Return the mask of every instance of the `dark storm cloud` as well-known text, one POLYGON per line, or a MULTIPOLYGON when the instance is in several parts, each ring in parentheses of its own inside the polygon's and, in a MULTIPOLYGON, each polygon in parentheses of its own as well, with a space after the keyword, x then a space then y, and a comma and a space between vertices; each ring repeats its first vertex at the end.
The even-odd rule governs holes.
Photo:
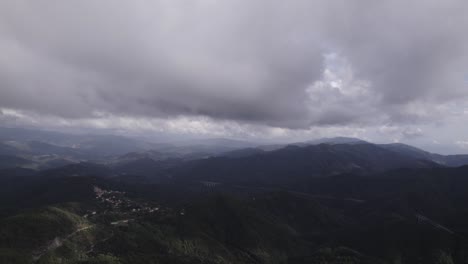
POLYGON ((90 117, 100 112, 116 115, 143 117, 205 116, 213 118, 300 129, 314 125, 347 124, 355 122, 371 122, 378 116, 400 123, 401 116, 414 114, 403 111, 416 103, 437 104, 466 96, 468 88, 464 79, 467 71, 468 39, 466 35, 468 4, 462 1, 293 1, 55 1, 14 1, 0 2, 0 107, 30 111, 72 119, 90 117), (337 59, 327 62, 326 54, 336 54, 337 59), (345 84, 332 84, 346 79, 345 84))

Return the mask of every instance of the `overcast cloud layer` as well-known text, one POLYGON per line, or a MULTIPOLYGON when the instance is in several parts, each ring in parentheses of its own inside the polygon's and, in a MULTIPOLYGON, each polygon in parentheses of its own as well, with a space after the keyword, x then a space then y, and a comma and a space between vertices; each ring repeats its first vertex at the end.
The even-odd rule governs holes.
POLYGON ((91 0, 69 1, 50 0, 38 1, 0 1, 0 110, 0 121, 6 124, 54 124, 145 130, 161 129, 218 135, 293 136, 327 135, 333 129, 348 135, 368 131, 357 136, 416 140, 422 137, 426 143, 454 139, 451 143, 468 147, 467 125, 468 69, 468 2, 461 0, 368 1, 364 0, 322 1, 243 0, 205 1, 179 0, 141 1, 91 0))

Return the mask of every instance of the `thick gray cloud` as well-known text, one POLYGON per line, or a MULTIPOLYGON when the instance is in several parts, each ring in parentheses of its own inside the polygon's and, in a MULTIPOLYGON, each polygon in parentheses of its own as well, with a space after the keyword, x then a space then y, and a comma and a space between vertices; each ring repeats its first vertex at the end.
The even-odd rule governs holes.
POLYGON ((174 118, 182 116, 204 116, 213 119, 294 129, 316 126, 414 122, 433 118, 432 107, 465 98, 468 94, 468 88, 465 80, 468 69, 468 16, 468 2, 462 0, 370 1, 363 0, 331 1, 280 0, 248 1, 176 0, 142 1, 67 1, 51 0, 39 1, 13 0, 0 2, 0 107, 27 111, 69 119, 91 118, 101 114, 140 118, 174 118))

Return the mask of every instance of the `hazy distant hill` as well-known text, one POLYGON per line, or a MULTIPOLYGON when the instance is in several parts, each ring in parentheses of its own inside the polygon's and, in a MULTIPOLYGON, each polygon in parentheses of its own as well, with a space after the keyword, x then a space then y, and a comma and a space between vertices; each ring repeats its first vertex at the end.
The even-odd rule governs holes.
POLYGON ((433 161, 442 165, 452 167, 456 167, 466 165, 468 164, 468 155, 443 155, 432 153, 404 144, 398 143, 392 144, 384 144, 378 145, 384 148, 394 151, 402 155, 404 155, 410 158, 424 159, 433 161))
POLYGON ((0 152, 5 145, 22 152, 37 154, 55 154, 72 155, 81 158, 102 158, 103 156, 118 155, 122 155, 129 152, 136 151, 141 151, 151 149, 151 144, 144 141, 120 136, 110 135, 97 135, 75 134, 63 133, 39 130, 12 128, 0 128, 0 152))
POLYGON ((9 128, 0 128, 0 154, 5 156, 0 162, 1 168, 21 167, 39 169, 48 169, 86 161, 108 165, 114 169, 116 173, 150 176, 161 179, 168 175, 179 174, 188 167, 204 173, 189 173, 197 178, 213 179, 235 179, 249 176, 252 180, 273 181, 287 177, 302 178, 332 175, 348 172, 368 173, 406 167, 415 168, 439 166, 449 166, 454 167, 468 164, 468 155, 450 155, 446 156, 432 153, 405 144, 373 144, 359 139, 346 137, 326 138, 284 145, 258 145, 245 141, 220 138, 155 143, 119 136, 70 134, 46 131, 9 128), (180 165, 174 172, 168 170, 180 165))
POLYGON ((35 165, 32 161, 18 157, 14 156, 2 155, 0 155, 0 169, 8 168, 23 167, 32 167, 35 165))
POLYGON ((357 138, 345 137, 334 137, 332 138, 325 138, 308 141, 302 142, 296 144, 310 145, 329 144, 335 145, 336 144, 358 144, 369 143, 365 141, 357 138))
POLYGON ((295 182, 314 177, 322 177, 346 173, 368 174, 401 168, 431 168, 440 167, 440 165, 430 160, 409 157, 373 144, 363 143, 361 144, 326 144, 303 146, 288 146, 279 150, 237 157, 227 156, 195 161, 174 169, 174 177, 189 180, 202 180, 220 182, 243 183, 282 184, 295 182))

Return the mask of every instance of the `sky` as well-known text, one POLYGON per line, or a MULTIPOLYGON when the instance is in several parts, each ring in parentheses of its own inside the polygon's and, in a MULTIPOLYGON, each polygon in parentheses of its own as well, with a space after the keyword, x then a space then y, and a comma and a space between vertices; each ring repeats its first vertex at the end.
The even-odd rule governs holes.
POLYGON ((135 0, 131 1, 117 0, 5 0, 0 2, 0 126, 17 127, 32 127, 56 130, 104 131, 132 135, 173 135, 179 137, 221 137, 261 141, 289 142, 336 136, 356 137, 375 142, 403 142, 441 153, 468 153, 468 15, 468 2, 463 0, 290 0, 135 0))

